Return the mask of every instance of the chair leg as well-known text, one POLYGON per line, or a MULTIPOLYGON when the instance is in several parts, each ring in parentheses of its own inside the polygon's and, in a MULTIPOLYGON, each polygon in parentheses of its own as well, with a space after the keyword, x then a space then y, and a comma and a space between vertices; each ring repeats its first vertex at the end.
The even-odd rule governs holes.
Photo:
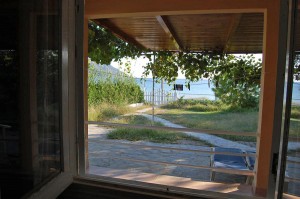
MULTIPOLYGON (((210 181, 214 181, 215 177, 215 171, 212 170, 212 169, 214 166, 214 154, 212 153, 210 157, 210 168, 211 166, 210 175, 210 181)), ((211 147, 211 151, 213 152, 214 151, 214 147, 211 147)))
POLYGON ((215 171, 211 171, 210 176, 210 181, 214 181, 215 179, 215 171))
POLYGON ((246 184, 249 185, 251 185, 253 180, 253 177, 251 176, 247 176, 246 180, 246 184))

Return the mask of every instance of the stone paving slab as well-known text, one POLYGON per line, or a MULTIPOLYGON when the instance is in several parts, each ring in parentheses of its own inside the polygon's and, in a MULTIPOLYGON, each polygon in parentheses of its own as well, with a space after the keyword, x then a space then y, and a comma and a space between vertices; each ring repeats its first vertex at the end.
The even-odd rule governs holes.
MULTIPOLYGON (((134 159, 146 161, 148 160, 166 162, 176 164, 187 164, 197 166, 209 166, 210 162, 210 155, 207 153, 201 153, 196 151, 210 151, 210 147, 190 145, 180 144, 164 144, 142 141, 134 142, 123 140, 110 140, 107 142, 102 142, 107 140, 106 135, 109 132, 114 129, 102 127, 95 125, 89 125, 89 165, 93 167, 113 169, 120 169, 126 172, 139 172, 159 175, 180 177, 187 178, 198 181, 210 181, 210 171, 206 169, 192 168, 176 165, 164 165, 147 162, 141 162, 131 161, 134 159), (182 149, 195 150, 195 152, 172 150, 172 148, 177 149, 182 149), (165 147, 169 149, 156 149, 150 148, 152 146, 165 147), (125 144, 144 145, 140 148, 133 147, 125 144)), ((217 136, 204 133, 182 132, 198 138, 214 145, 215 146, 236 148, 253 151, 255 148, 232 141, 221 138, 217 136)), ((238 183, 245 183, 246 178, 245 176, 221 173, 217 173, 215 179, 216 182, 238 183)), ((154 116, 154 120, 163 124, 168 127, 181 128, 185 128, 184 126, 178 125, 164 119, 154 116)), ((296 149, 300 147, 298 142, 289 142, 289 149, 296 149)), ((142 110, 138 115, 142 115, 148 119, 152 120, 152 115, 144 114, 142 110)), ((299 183, 291 183, 288 189, 292 189, 293 185, 298 187, 299 183)))

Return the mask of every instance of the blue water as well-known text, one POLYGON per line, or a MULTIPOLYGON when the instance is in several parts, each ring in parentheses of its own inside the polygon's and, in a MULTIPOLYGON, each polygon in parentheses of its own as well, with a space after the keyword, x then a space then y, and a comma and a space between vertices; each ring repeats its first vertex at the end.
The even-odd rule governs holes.
MULTIPOLYGON (((177 79, 174 84, 183 84, 183 91, 176 91, 178 96, 186 99, 197 98, 206 98, 211 100, 215 100, 215 96, 213 91, 212 90, 213 86, 211 83, 209 88, 209 85, 208 80, 204 79, 197 82, 194 82, 190 83, 190 90, 186 87, 187 83, 186 84, 185 79, 177 79)), ((137 83, 141 86, 142 90, 147 92, 151 92, 153 83, 152 78, 147 78, 141 82, 141 78, 136 78, 137 83)), ((170 85, 166 84, 168 83, 163 83, 163 90, 166 91, 170 91, 174 92, 174 88, 173 83, 170 85)), ((154 89, 156 90, 161 89, 161 83, 155 83, 154 85, 154 89)))
POLYGON ((298 81, 299 82, 294 82, 293 86, 292 101, 292 102, 296 104, 300 104, 300 82, 298 81))
MULTIPOLYGON (((197 98, 206 98, 211 100, 215 100, 215 96, 213 91, 212 90, 213 86, 211 83, 210 86, 207 79, 204 79, 197 82, 194 82, 190 83, 190 90, 185 86, 186 84, 185 79, 179 79, 174 83, 179 84, 184 84, 183 91, 177 91, 178 96, 186 99, 197 98)), ((141 78, 136 78, 136 82, 139 84, 143 91, 150 92, 152 91, 152 85, 153 83, 152 78, 147 78, 141 82, 141 78)), ((295 103, 300 104, 300 82, 294 82, 292 99, 293 103, 295 103)), ((164 91, 173 91, 173 84, 169 85, 166 83, 164 83, 163 86, 164 91)), ((155 83, 154 85, 154 89, 156 90, 161 89, 161 83, 155 83)))

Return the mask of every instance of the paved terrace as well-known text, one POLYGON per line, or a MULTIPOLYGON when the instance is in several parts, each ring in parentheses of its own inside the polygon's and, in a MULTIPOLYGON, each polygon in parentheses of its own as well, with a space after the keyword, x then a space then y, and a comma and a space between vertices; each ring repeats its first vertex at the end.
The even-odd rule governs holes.
MULTIPOLYGON (((104 127, 100 127, 96 125, 89 125, 89 162, 90 166, 120 170, 124 170, 127 172, 141 172, 162 175, 174 176, 187 178, 192 180, 203 181, 210 181, 210 171, 206 169, 197 168, 198 166, 210 166, 210 157, 209 153, 198 152, 201 151, 211 151, 210 147, 179 144, 166 144, 154 143, 143 141, 134 142, 122 140, 110 140, 106 138, 106 134, 113 130, 104 127), (193 165, 191 166, 178 166, 178 164, 185 165, 193 165), (164 162, 167 164, 159 164, 155 162, 164 162), (185 149, 188 151, 181 151, 177 149, 185 149), (161 148, 151 148, 152 146, 161 148), (149 162, 154 160, 154 163, 149 162)), ((215 181, 238 182, 244 184, 246 177, 244 176, 224 174, 220 175, 216 174, 215 181)))
MULTIPOLYGON (((134 142, 123 140, 110 140, 105 137, 112 129, 94 125, 89 125, 89 156, 90 174, 99 174, 111 177, 118 177, 122 176, 132 180, 137 180, 154 182, 161 178, 161 176, 168 176, 169 181, 167 183, 187 181, 191 182, 210 181, 210 170, 201 168, 201 166, 209 167, 210 163, 210 154, 198 151, 211 151, 210 147, 187 144, 164 144, 141 141, 134 142)), ((216 146, 237 148, 245 150, 255 150, 255 148, 216 136, 203 133, 183 132, 206 141, 216 146)), ((217 173, 215 177, 215 182, 240 183, 245 183, 246 177, 241 175, 217 173)), ((163 124, 168 127, 181 128, 185 128, 164 119, 154 116, 154 120, 163 124)), ((152 115, 142 113, 137 113, 149 119, 152 119, 152 115)), ((293 186, 298 186, 299 183, 293 183, 293 186)), ((295 147, 300 145, 295 143, 295 147)), ((298 171, 292 172, 300 174, 298 171)), ((297 166, 296 170, 300 169, 297 166)), ((300 178, 300 176, 295 177, 300 178)))

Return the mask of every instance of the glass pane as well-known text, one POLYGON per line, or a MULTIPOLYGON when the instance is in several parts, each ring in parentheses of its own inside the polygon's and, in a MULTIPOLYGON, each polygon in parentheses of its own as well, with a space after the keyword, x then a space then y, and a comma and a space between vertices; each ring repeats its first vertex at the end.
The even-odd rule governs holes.
POLYGON ((289 119, 288 145, 286 161, 285 177, 284 180, 283 192, 291 195, 300 196, 300 188, 299 190, 300 184, 300 70, 299 72, 300 66, 300 56, 299 52, 300 48, 300 13, 297 8, 297 12, 295 31, 295 45, 294 52, 291 52, 290 56, 294 56, 293 74, 292 93, 291 115, 289 119))
POLYGON ((19 198, 23 195, 54 175, 56 175, 61 169, 60 156, 61 151, 60 146, 60 115, 61 111, 60 104, 60 17, 59 0, 47 0, 43 1, 33 0, 5 0, 0 2, 0 23, 3 28, 0 29, 0 133, 0 170, 1 174, 0 185, 1 198, 19 198))
POLYGON ((37 119, 38 123, 37 128, 38 128, 39 150, 40 159, 39 164, 39 177, 41 180, 56 170, 60 170, 60 75, 59 52, 59 18, 58 13, 55 15, 36 15, 37 25, 36 27, 37 31, 37 55, 36 70, 37 86, 36 90, 37 102, 37 119))

